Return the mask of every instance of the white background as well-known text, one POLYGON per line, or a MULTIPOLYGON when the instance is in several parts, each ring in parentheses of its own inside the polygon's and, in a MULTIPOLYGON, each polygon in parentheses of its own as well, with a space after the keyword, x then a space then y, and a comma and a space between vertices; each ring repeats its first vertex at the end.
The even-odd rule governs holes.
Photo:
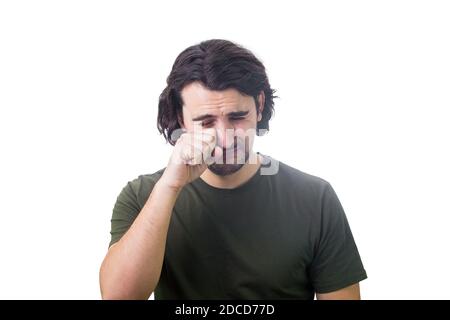
POLYGON ((211 38, 224 38, 242 44, 254 52, 265 64, 272 86, 277 89, 276 112, 269 135, 257 139, 255 148, 301 170, 324 178, 333 185, 345 209, 369 278, 361 283, 364 299, 449 299, 450 261, 448 246, 450 242, 449 166, 450 48, 450 7, 447 1, 300 1, 241 1, 4 1, 0 2, 0 297, 4 299, 99 299, 98 269, 107 249, 112 208, 122 187, 140 174, 151 173, 165 166, 171 149, 156 130, 157 101, 175 58, 186 47, 211 38))

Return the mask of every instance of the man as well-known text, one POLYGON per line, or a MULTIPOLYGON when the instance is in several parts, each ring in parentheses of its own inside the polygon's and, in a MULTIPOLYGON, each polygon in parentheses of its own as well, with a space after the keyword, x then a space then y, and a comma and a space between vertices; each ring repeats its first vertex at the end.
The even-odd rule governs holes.
POLYGON ((100 270, 100 285, 103 299, 146 299, 155 291, 155 299, 313 299, 316 293, 317 299, 360 299, 359 282, 367 277, 343 209, 331 185, 325 180, 302 172, 272 158, 252 151, 254 136, 268 129, 274 106, 275 90, 271 89, 263 64, 247 49, 225 40, 209 40, 187 48, 177 58, 159 100, 158 129, 175 148, 166 167, 152 174, 140 176, 126 185, 118 197, 113 210, 110 247, 100 270))

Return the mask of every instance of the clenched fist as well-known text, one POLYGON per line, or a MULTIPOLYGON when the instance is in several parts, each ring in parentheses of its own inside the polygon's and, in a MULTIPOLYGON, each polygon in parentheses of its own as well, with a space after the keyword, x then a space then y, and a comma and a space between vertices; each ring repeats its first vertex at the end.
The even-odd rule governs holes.
POLYGON ((181 135, 176 142, 174 149, 163 175, 160 179, 161 183, 174 189, 179 190, 189 183, 198 178, 206 169, 208 165, 214 162, 214 156, 220 156, 221 148, 216 148, 216 130, 211 128, 202 130, 201 126, 196 126, 193 132, 186 132, 181 135))

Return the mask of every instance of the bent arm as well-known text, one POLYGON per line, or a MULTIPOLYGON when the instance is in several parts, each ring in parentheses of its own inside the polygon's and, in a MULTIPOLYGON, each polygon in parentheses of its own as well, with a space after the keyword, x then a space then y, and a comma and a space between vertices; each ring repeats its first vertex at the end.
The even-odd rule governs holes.
POLYGON ((100 269, 100 285, 102 299, 148 299, 157 286, 160 277, 164 256, 167 235, 171 214, 180 190, 169 187, 160 179, 155 185, 146 203, 129 229, 118 242, 110 247, 100 269))

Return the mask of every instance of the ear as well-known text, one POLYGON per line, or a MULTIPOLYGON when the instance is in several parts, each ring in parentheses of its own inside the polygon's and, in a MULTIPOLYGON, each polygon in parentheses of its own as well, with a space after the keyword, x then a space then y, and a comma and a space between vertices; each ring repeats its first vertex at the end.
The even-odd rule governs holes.
POLYGON ((258 115, 257 120, 258 122, 262 120, 262 113, 264 108, 265 102, 265 96, 264 91, 261 91, 261 92, 258 97, 258 115))

